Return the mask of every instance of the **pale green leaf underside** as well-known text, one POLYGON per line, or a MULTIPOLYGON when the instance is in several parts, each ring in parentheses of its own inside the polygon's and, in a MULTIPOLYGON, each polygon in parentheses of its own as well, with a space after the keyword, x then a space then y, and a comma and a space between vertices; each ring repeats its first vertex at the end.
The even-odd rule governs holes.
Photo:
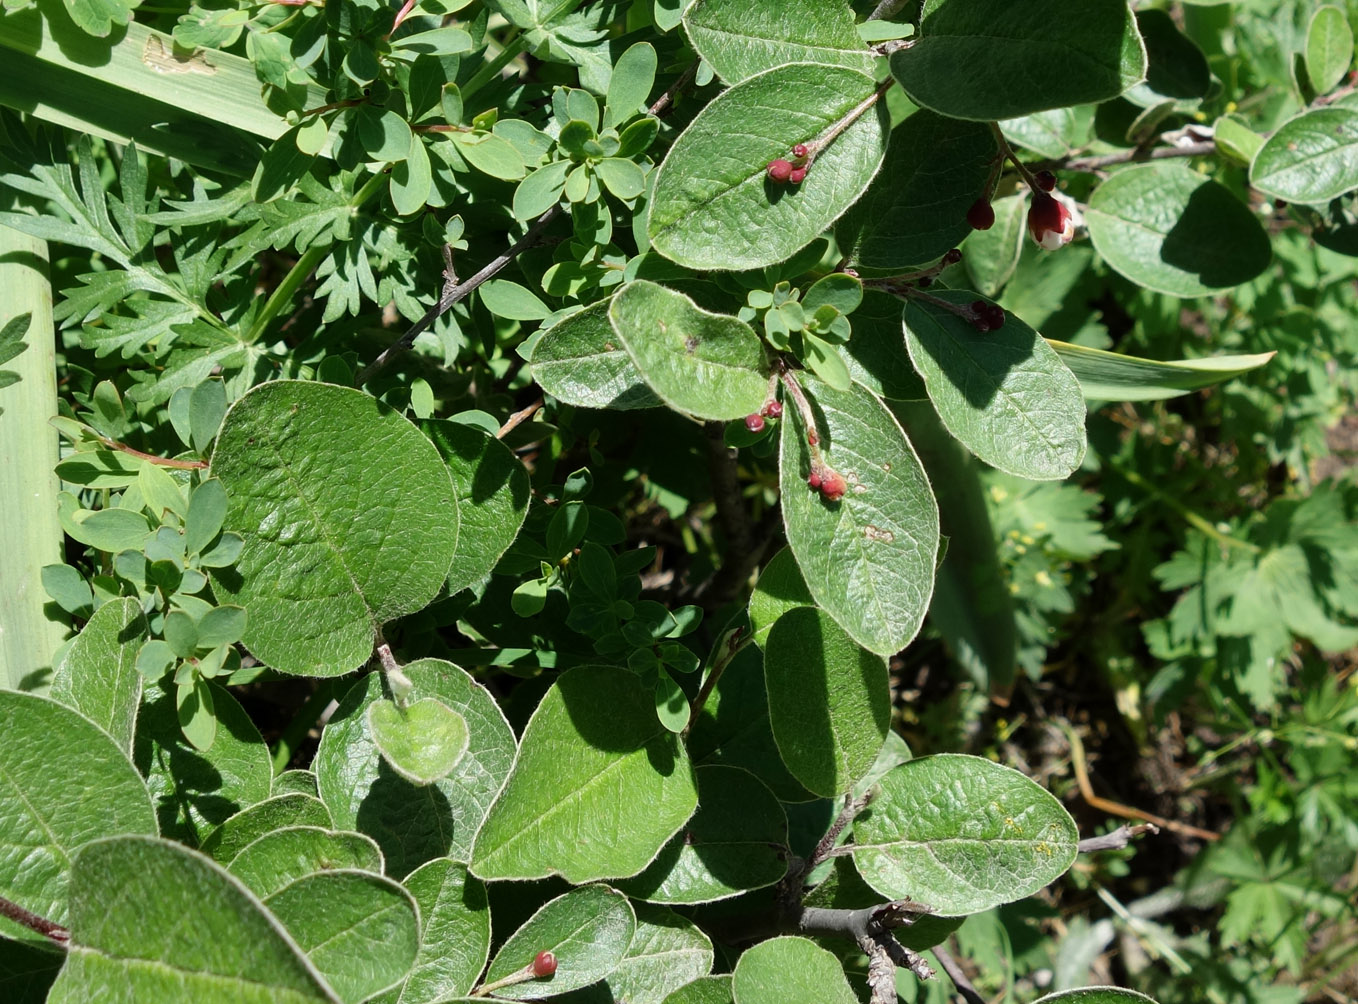
MULTIPOLYGON (((1062 480, 1081 464, 1086 450, 1085 403, 1077 380, 1041 335, 1008 312, 1000 330, 980 333, 969 322, 933 303, 910 301, 905 310, 905 341, 914 365, 923 378, 931 400, 948 431, 979 458, 998 469, 1033 480, 1062 480)), ((941 291, 940 296, 954 303, 966 303, 975 297, 967 291, 941 291)))
POLYGON ((657 407, 663 403, 646 384, 631 357, 615 336, 608 318, 610 302, 605 299, 551 326, 534 346, 531 361, 533 376, 543 390, 565 403, 581 407, 624 410, 657 407))
POLYGON ((376 630, 387 620, 421 609, 436 596, 449 568, 457 543, 456 495, 446 467, 430 442, 394 410, 359 391, 320 383, 280 381, 258 386, 235 403, 225 418, 212 459, 212 469, 232 497, 226 528, 245 537, 245 548, 233 572, 214 577, 219 596, 244 605, 250 613, 244 643, 261 661, 283 672, 321 676, 341 675, 364 663, 371 653, 376 630))
POLYGON ((1121 988, 1104 986, 1096 986, 1060 991, 1047 995, 1034 1002, 1034 1004, 1156 1004, 1154 999, 1138 992, 1121 988))
POLYGON ((678 411, 708 420, 730 420, 759 411, 767 392, 767 377, 761 372, 765 365, 761 341, 748 324, 732 316, 711 313, 696 306, 688 296, 647 280, 637 280, 627 285, 613 300, 608 313, 614 337, 623 344, 641 376, 660 399, 678 411))
POLYGON ((799 607, 784 614, 773 626, 765 642, 765 673, 771 724, 782 758, 794 776, 810 791, 829 798, 847 791, 872 765, 890 727, 891 701, 885 659, 858 646, 826 612, 813 607, 799 607))
POLYGON ((647 229, 654 250, 691 268, 733 270, 760 267, 785 260, 822 233, 862 194, 882 163, 887 138, 887 118, 883 101, 865 113, 818 156, 801 185, 780 187, 765 179, 768 161, 787 156, 794 144, 811 141, 871 94, 876 86, 872 78, 847 68, 800 63, 782 66, 751 78, 722 93, 704 108, 677 140, 657 173, 647 229))
POLYGON ((298 1004, 339 1001, 282 926, 249 891, 207 858, 177 844, 151 837, 120 836, 96 841, 85 847, 76 859, 72 880, 71 942, 67 962, 50 994, 48 1004, 86 1004, 91 1000, 123 1004, 298 1004), (184 937, 189 923, 194 937, 184 937))
POLYGON ((1250 166, 1250 182, 1254 187, 1272 197, 1302 203, 1322 203, 1358 188, 1358 108, 1330 107, 1308 111, 1286 123, 1264 142, 1250 166))
POLYGON ((786 407, 780 449, 780 479, 784 520, 789 544, 812 596, 858 644, 880 655, 894 655, 916 635, 929 604, 939 543, 938 508, 919 460, 896 420, 881 402, 857 384, 842 393, 804 373, 803 380, 819 415, 821 442, 827 460, 848 482, 848 491, 839 503, 827 503, 805 483, 811 466, 804 430, 792 407, 786 407))
POLYGON ((853 16, 847 5, 833 0, 780 0, 776 2, 752 3, 747 0, 698 0, 684 14, 683 23, 693 48, 728 86, 786 63, 803 62, 846 66, 871 75, 875 60, 856 30, 853 16))
POLYGON ((818 1004, 856 1004, 857 999, 845 978, 842 962, 830 952, 805 938, 784 936, 762 942, 742 954, 735 968, 732 987, 735 1004, 785 1004, 814 1001, 818 1004))
POLYGON ((156 834, 155 813, 146 787, 125 751, 89 720, 64 705, 44 697, 0 689, 0 825, 0 896, 55 922, 64 924, 68 915, 67 889, 74 857, 82 844, 110 833, 156 834))
POLYGON ((1224 186, 1180 164, 1160 163, 1134 166, 1118 172, 1093 193, 1085 216, 1096 251, 1116 270, 1138 284, 1160 292, 1183 297, 1204 295, 1251 280, 1268 267, 1272 254, 1269 240, 1257 217, 1224 186))
POLYGON ((582 667, 567 671, 547 693, 525 729, 514 770, 477 835, 470 870, 483 879, 527 879, 559 874, 572 883, 632 875, 644 869, 696 808, 697 793, 686 750, 656 719, 653 696, 629 670, 609 667, 582 667))
POLYGON ((952 117, 990 121, 1013 118, 1039 111, 1111 99, 1145 78, 1146 53, 1125 0, 1085 0, 1074 17, 1066 0, 1026 0, 1020 5, 1007 0, 946 0, 931 7, 923 17, 918 43, 891 56, 891 72, 917 104, 952 117))
POLYGON ((853 860, 863 878, 880 893, 893 898, 910 897, 946 916, 973 914, 1031 894, 1063 874, 1075 859, 1078 835, 1072 818, 1053 796, 1017 771, 978 757, 944 754, 909 761, 886 774, 880 781, 881 794, 855 823, 853 860))
POLYGON ((635 914, 626 897, 603 885, 592 885, 572 890, 546 903, 504 942, 487 971, 485 982, 494 982, 533 962, 538 952, 549 951, 556 956, 558 967, 551 977, 515 985, 507 994, 519 999, 535 999, 552 996, 593 984, 609 975, 622 960, 631 944, 636 928, 635 914))
POLYGON ((1273 358, 1275 352, 1241 355, 1225 355, 1183 360, 1161 361, 1133 357, 1080 345, 1048 339, 1048 343, 1069 367, 1080 383, 1084 398, 1091 401, 1130 401, 1167 399, 1227 381, 1265 365, 1273 358))
POLYGON ((367 723, 366 710, 371 703, 384 699, 381 674, 371 674, 352 688, 324 730, 314 764, 320 793, 338 826, 363 832, 376 839, 386 858, 388 875, 402 877, 429 860, 446 856, 464 860, 471 854, 472 838, 510 770, 516 747, 513 734, 493 697, 461 669, 441 660, 423 659, 402 668, 414 687, 408 699, 436 698, 459 713, 468 724, 469 748, 450 775, 428 786, 416 786, 393 772, 383 761, 367 723))
POLYGON ((51 696, 80 712, 109 733, 124 751, 131 753, 138 704, 142 689, 142 677, 134 664, 147 629, 139 601, 130 597, 104 603, 94 614, 74 641, 52 679, 51 696))
POLYGON ((469 736, 465 718, 435 698, 424 698, 401 709, 389 701, 377 701, 367 707, 368 727, 387 765, 407 780, 418 785, 429 784, 450 774, 468 749, 469 736))

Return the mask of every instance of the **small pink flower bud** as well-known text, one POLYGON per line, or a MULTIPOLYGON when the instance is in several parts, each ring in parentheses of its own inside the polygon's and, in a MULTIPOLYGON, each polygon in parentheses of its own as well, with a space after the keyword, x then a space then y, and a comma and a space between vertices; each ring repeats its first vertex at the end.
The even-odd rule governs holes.
POLYGON ((847 490, 847 484, 843 476, 832 470, 827 469, 823 475, 820 488, 822 495, 827 501, 837 501, 843 497, 847 490))
POLYGON ((807 167, 796 167, 789 172, 788 182, 794 185, 799 185, 805 178, 807 174, 807 167))
POLYGON ((1032 193, 1032 201, 1028 215, 1028 228, 1033 241, 1045 250, 1056 250, 1071 242, 1074 236, 1075 228, 1072 216, 1068 208, 1052 196, 1044 192, 1036 191, 1032 193))
POLYGON ((793 170, 792 164, 788 161, 784 159, 776 159, 769 162, 766 169, 767 175, 769 179, 777 183, 782 183, 787 182, 793 170))
POLYGON ((748 431, 752 433, 759 433, 765 428, 765 419, 759 414, 753 413, 746 416, 744 423, 748 431))

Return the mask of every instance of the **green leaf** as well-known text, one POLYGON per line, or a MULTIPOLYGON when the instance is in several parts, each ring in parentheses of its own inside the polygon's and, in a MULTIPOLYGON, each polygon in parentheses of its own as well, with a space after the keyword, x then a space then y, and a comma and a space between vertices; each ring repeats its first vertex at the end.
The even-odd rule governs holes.
POLYGON ((332 827, 333 823, 328 808, 317 798, 306 793, 293 792, 269 797, 229 817, 204 840, 200 850, 228 867, 244 849, 264 835, 284 827, 301 826, 332 827))
POLYGON ((241 849, 227 866, 230 873, 261 898, 266 897, 308 874, 334 869, 355 869, 381 874, 383 865, 381 853, 374 840, 362 834, 308 825, 293 825, 280 828, 264 834, 241 849))
POLYGON ((498 317, 517 320, 542 320, 551 314, 550 308, 530 290, 518 283, 502 279, 492 279, 482 284, 479 289, 483 303, 492 314, 498 317))
POLYGON ((1030 0, 1019 6, 1006 0, 942 0, 926 7, 920 26, 920 37, 912 47, 895 52, 890 59, 891 71, 914 103, 951 117, 987 121, 1013 118, 1044 110, 1111 99, 1145 78, 1147 54, 1125 0, 1087 0, 1074 17, 1064 0, 1030 0))
POLYGON ((448 856, 464 860, 470 855, 472 838, 510 771, 516 747, 513 734, 491 695, 456 665, 429 658, 411 663, 402 668, 414 686, 407 699, 417 701, 432 696, 458 712, 466 721, 470 736, 468 750, 451 776, 427 786, 415 786, 386 767, 367 724, 367 706, 384 698, 381 674, 370 674, 348 692, 324 731, 314 763, 319 790, 337 825, 372 835, 384 852, 388 874, 402 877, 430 859, 448 856))
POLYGON ((657 903, 694 904, 726 899, 748 890, 770 886, 783 877, 788 865, 777 849, 787 843, 787 820, 781 805, 766 785, 744 769, 715 765, 696 768, 699 810, 641 874, 615 883, 631 897, 657 903))
POLYGON ((418 785, 426 785, 443 778, 452 772, 468 750, 469 734, 465 720, 448 706, 432 697, 410 703, 404 710, 391 701, 379 701, 369 705, 367 712, 369 730, 387 765, 406 780, 418 785))
POLYGON ((392 167, 390 179, 390 193, 393 206, 400 216, 409 216, 423 209, 431 194, 432 175, 429 157, 423 141, 419 135, 412 135, 408 155, 392 167))
POLYGON ((408 123, 398 114, 390 109, 384 110, 374 104, 365 103, 358 106, 355 117, 355 133, 368 159, 386 163, 401 161, 407 157, 411 146, 413 135, 408 123))
POLYGON ((1272 197, 1300 203, 1322 203, 1358 188, 1358 109, 1335 106, 1308 111, 1285 123, 1268 138, 1255 156, 1250 168, 1250 183, 1262 192, 1272 197))
POLYGON ((1265 141, 1264 137, 1253 131, 1239 115, 1222 115, 1213 125, 1213 137, 1217 150, 1236 160, 1247 164, 1251 163, 1265 141))
POLYGON ((731 984, 733 979, 730 974, 705 977, 687 984, 673 992, 663 1000, 663 1004, 733 1004, 731 984))
POLYGON ((1272 258, 1271 245, 1257 217, 1224 186, 1178 163, 1141 164, 1118 172, 1093 193, 1085 216, 1095 248, 1113 268, 1142 286, 1177 297, 1197 296, 1244 283, 1265 271, 1272 258))
POLYGON ((207 680, 195 672, 176 685, 176 709, 181 732, 194 748, 200 752, 210 750, 216 737, 217 725, 212 691, 207 680))
POLYGON ((623 200, 630 200, 636 198, 645 190, 646 182, 645 174, 640 166, 630 160, 621 158, 605 158, 594 164, 594 170, 607 189, 616 197, 623 200))
POLYGON ((1323 95, 1331 91, 1342 81, 1354 57, 1354 36, 1344 10, 1337 6, 1326 5, 1318 8, 1312 16, 1307 34, 1304 55, 1307 75, 1316 94, 1323 95))
POLYGON ((218 432, 227 409, 227 399, 224 382, 219 379, 209 379, 195 386, 189 394, 188 413, 190 435, 189 444, 199 453, 205 455, 218 432))
POLYGON ((1153 108, 1167 99, 1191 108, 1208 93, 1212 78, 1211 69, 1201 49, 1187 36, 1181 32, 1167 11, 1149 9, 1135 12, 1137 27, 1147 51, 1146 81, 1128 90, 1124 98, 1143 108, 1153 108))
POLYGON ((614 333, 651 389, 672 408, 699 418, 718 420, 739 418, 759 410, 768 389, 762 343, 749 325, 732 316, 709 313, 683 294, 646 280, 637 280, 624 287, 611 303, 608 316, 614 333))
POLYGON ((924 385, 914 368, 905 349, 902 331, 902 304, 896 297, 880 291, 866 290, 862 304, 855 312, 852 319, 853 333, 845 348, 851 378, 879 397, 889 400, 919 400, 927 397, 924 385))
POLYGON ((433 442, 448 466, 456 492, 459 523, 456 548, 448 576, 448 591, 453 594, 462 588, 475 586, 483 582, 516 537, 527 513, 530 494, 529 474, 514 453, 495 437, 461 422, 428 419, 419 425, 433 442))
POLYGON ((873 764, 890 726, 891 700, 885 660, 861 648, 822 609, 802 607, 785 612, 775 623, 765 642, 765 669, 771 724, 782 758, 794 776, 811 792, 828 797, 848 792, 873 764))
POLYGON ((847 981, 841 962, 830 952, 806 938, 783 936, 764 941, 745 951, 740 957, 733 974, 732 992, 735 1004, 787 1004, 791 1001, 815 1001, 819 1004, 856 1004, 857 999, 847 981))
POLYGON ((522 156, 514 145, 507 140, 492 133, 475 134, 467 133, 453 133, 453 140, 456 144, 458 153, 472 166, 483 173, 502 180, 517 181, 525 177, 526 170, 522 156))
POLYGON ((129 598, 122 598, 105 604, 95 611, 53 674, 50 696, 79 712, 108 733, 124 752, 131 753, 137 710, 142 688, 142 676, 136 669, 137 654, 148 630, 139 601, 129 598))
POLYGON ((275 915, 344 1003, 355 1004, 399 981, 415 961, 420 942, 418 909, 411 895, 395 881, 362 871, 330 870, 298 879, 264 900, 265 906, 275 915))
POLYGON ((962 245, 963 259, 967 272, 978 291, 988 298, 996 298, 1014 275, 1020 260, 1026 228, 1027 197, 1020 194, 995 200, 991 204, 996 216, 994 225, 988 230, 973 232, 962 245))
POLYGON ((988 125, 945 117, 926 110, 911 115, 895 129, 884 166, 865 194, 835 225, 836 238, 845 257, 857 267, 898 271, 908 266, 931 262, 962 242, 972 231, 965 217, 969 208, 983 193, 998 149, 988 125))
POLYGON ((792 0, 788 2, 763 4, 734 0, 699 0, 686 9, 682 23, 694 49, 727 85, 732 85, 763 72, 790 63, 810 63, 848 67, 867 74, 874 72, 875 58, 856 31, 853 13, 846 4, 821 0, 792 0))
POLYGON ((879 782, 881 793, 854 823, 854 862, 863 878, 881 894, 894 898, 908 897, 930 906, 943 916, 973 914, 1028 896, 1062 875, 1075 860, 1078 835, 1075 824, 1061 804, 1049 793, 1017 771, 974 756, 943 754, 911 760, 889 772, 879 782))
POLYGON ((698 114, 671 148, 659 169, 650 203, 648 233, 652 248, 669 258, 691 268, 735 270, 759 267, 783 261, 816 238, 862 195, 883 161, 888 130, 885 103, 879 100, 820 153, 804 181, 798 186, 779 186, 766 179, 766 166, 773 158, 786 157, 794 144, 812 141, 874 93, 874 80, 853 69, 793 63, 752 77, 719 95, 698 114))
POLYGON ((559 874, 572 883, 639 873, 695 810, 698 797, 686 751, 678 739, 656 721, 652 696, 631 671, 609 667, 580 667, 564 673, 547 693, 526 726, 513 771, 477 835, 470 870, 481 878, 535 878, 559 874), (637 809, 620 818, 616 810, 628 807, 637 809))
POLYGON ((1194 359, 1163 361, 1138 358, 1076 344, 1048 340, 1048 344, 1053 348, 1078 379, 1085 399, 1092 401, 1130 401, 1167 399, 1227 381, 1265 365, 1275 356, 1274 352, 1245 355, 1220 355, 1194 359))
POLYGON ((1045 995, 1033 1004, 1156 1004, 1152 998, 1135 991, 1113 987, 1087 987, 1061 991, 1045 995))
POLYGON ((182 737, 173 695, 157 687, 147 687, 137 719, 132 758, 144 776, 154 801, 161 835, 196 845, 203 835, 235 813, 270 796, 273 772, 269 751, 247 714, 226 690, 214 687, 213 703, 219 728, 211 749, 205 752, 192 749, 182 737))
POLYGON ((7 849, 0 863, 0 896, 61 925, 68 917, 67 888, 76 851, 92 839, 110 833, 156 833, 153 807, 145 785, 122 748, 87 718, 51 699, 9 690, 0 690, 0 825, 0 846, 7 849))
POLYGON ((130 21, 132 12, 138 5, 138 0, 67 0, 64 6, 72 21, 86 33, 101 38, 108 37, 114 28, 124 26, 130 21))
MULTIPOLYGON (((1062 480, 1081 464, 1086 451, 1085 404, 1076 378, 1039 334, 1007 311, 1004 326, 997 331, 979 333, 967 320, 929 302, 911 301, 904 310, 906 343, 915 366, 923 378, 930 397, 948 431, 979 458, 1001 470, 1034 480, 1062 480)), ((975 298, 967 291, 941 291, 939 297, 963 305, 975 298)))
POLYGON ((617 1001, 626 1001, 630 1004, 663 1004, 670 992, 710 973, 714 956, 712 943, 698 926, 668 908, 641 903, 634 906, 638 926, 626 955, 605 980, 571 998, 572 1004, 613 1004, 617 1001))
POLYGON ((244 643, 259 660, 283 672, 322 676, 342 675, 367 662, 381 624, 427 606, 443 584, 457 544, 456 498, 446 466, 428 440, 398 412, 359 391, 324 384, 278 381, 255 387, 228 412, 212 458, 213 472, 231 496, 227 527, 246 540, 234 571, 213 577, 219 595, 244 606, 250 615, 244 643))
POLYGON ((550 163, 536 170, 525 178, 516 188, 512 203, 514 218, 524 221, 532 219, 551 209, 560 200, 567 173, 572 165, 570 161, 563 160, 550 163))
POLYGON ((803 426, 795 408, 786 405, 781 439, 780 480, 786 536, 812 596, 858 644, 880 655, 894 655, 916 635, 928 605, 939 543, 938 511, 923 470, 907 438, 884 404, 856 384, 846 394, 804 377, 818 419, 820 442, 828 463, 846 479, 850 489, 839 502, 829 503, 805 484, 811 463, 803 426))
POLYGON ((397 998, 401 1004, 424 1004, 468 993, 475 985, 488 960, 491 936, 491 919, 484 885, 467 874, 466 865, 444 858, 429 861, 406 877, 403 883, 419 905, 421 924, 421 947, 410 973, 400 988, 397 998))
POLYGON ((658 407, 663 403, 646 384, 631 357, 614 334, 609 318, 610 301, 600 301, 558 322, 546 331, 534 346, 530 360, 534 378, 545 392, 565 403, 581 407, 625 410, 658 407))
POLYGON ((532 963, 538 952, 549 951, 557 957, 557 970, 552 976, 515 985, 505 992, 516 999, 527 1000, 553 996, 593 984, 609 975, 620 963, 632 941, 636 927, 636 917, 626 897, 606 886, 593 885, 574 889, 546 903, 506 940, 491 963, 484 982, 492 983, 532 963))
POLYGON ((777 552, 760 573, 748 604, 748 613, 753 641, 762 648, 766 646, 768 634, 778 619, 788 612, 798 608, 815 606, 815 601, 807 588, 792 551, 787 547, 777 552))
POLYGON ((635 114, 645 109, 650 92, 653 87, 658 60, 654 47, 648 42, 637 42, 630 46, 618 59, 614 65, 609 82, 603 122, 604 128, 618 126, 627 121, 635 114))
POLYGON ((72 876, 71 940, 66 964, 48 999, 51 1004, 81 1004, 96 999, 121 1004, 180 1004, 187 1000, 209 1004, 298 1004, 339 1001, 287 932, 253 895, 210 860, 182 846, 152 837, 120 836, 95 841, 79 852, 72 876), (185 937, 185 924, 191 919, 196 936, 185 937))

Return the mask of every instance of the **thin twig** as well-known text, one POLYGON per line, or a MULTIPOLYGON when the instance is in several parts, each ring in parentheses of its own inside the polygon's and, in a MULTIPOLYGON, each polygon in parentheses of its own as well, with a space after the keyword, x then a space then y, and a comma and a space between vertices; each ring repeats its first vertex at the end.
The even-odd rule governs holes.
POLYGON ((1148 832, 1154 835, 1160 832, 1159 827, 1148 822, 1133 826, 1123 825, 1109 833, 1080 840, 1077 846, 1078 853, 1087 853, 1105 850, 1122 849, 1128 846, 1132 839, 1148 832))
POLYGON ((893 17, 905 6, 907 0, 881 0, 866 20, 887 19, 893 17))
POLYGON ((515 428, 531 417, 544 406, 544 398, 540 395, 532 404, 512 414, 496 433, 496 439, 503 439, 515 428))
POLYGON ((686 737, 695 724, 712 692, 727 666, 732 662, 737 654, 750 644, 753 636, 741 626, 726 633, 718 642, 718 653, 710 669, 690 707, 689 719, 681 736, 686 737))
POLYGON ((110 449, 124 453, 158 466, 175 469, 204 469, 209 466, 205 461, 197 460, 189 461, 165 458, 142 452, 113 439, 102 436, 98 436, 100 443, 110 449))
POLYGON ((1081 158, 1065 158, 1040 162, 1039 169, 1078 171, 1092 173, 1108 167, 1126 163, 1185 157, 1207 156, 1216 152, 1215 142, 1207 141, 1179 146, 1168 146, 1151 149, 1139 148, 1101 156, 1081 158))
POLYGON ((704 422, 708 456, 708 466, 719 523, 726 538, 726 552, 731 555, 747 552, 750 545, 750 522, 745 506, 738 475, 737 451, 725 445, 725 423, 718 421, 704 422))
POLYGON ((978 992, 954 957, 940 944, 931 949, 941 967, 953 982, 957 990, 968 1004, 986 1004, 985 998, 978 992))
POLYGON ((68 929, 22 907, 4 897, 0 897, 0 915, 5 917, 46 937, 62 947, 66 947, 70 939, 70 933, 68 929))

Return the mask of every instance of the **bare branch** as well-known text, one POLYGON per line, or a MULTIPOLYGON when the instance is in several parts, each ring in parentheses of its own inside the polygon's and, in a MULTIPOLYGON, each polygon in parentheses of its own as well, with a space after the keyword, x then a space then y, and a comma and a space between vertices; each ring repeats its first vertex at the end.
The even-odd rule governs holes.
POLYGON ((1160 832, 1160 828, 1150 822, 1133 826, 1123 825, 1107 834, 1088 838, 1079 841, 1077 848, 1078 853, 1088 853, 1098 851, 1125 848, 1135 838, 1148 832, 1154 836, 1160 832))
POLYGON ((539 396, 532 404, 512 414, 496 433, 496 439, 504 439, 507 434, 542 408, 544 403, 543 397, 539 396))
POLYGON ((0 915, 5 917, 44 936, 62 947, 66 947, 70 939, 70 930, 28 910, 4 897, 0 897, 0 915))
POLYGON ((1109 167, 1125 163, 1212 155, 1217 150, 1214 142, 1208 141, 1177 146, 1170 146, 1147 149, 1140 147, 1117 153, 1094 157, 1061 159, 1043 162, 1039 166, 1043 169, 1080 171, 1093 173, 1109 167))
POLYGON ((941 944, 931 950, 945 972, 953 982, 960 994, 968 1004, 986 1004, 985 998, 977 990, 966 975, 957 961, 941 944))

